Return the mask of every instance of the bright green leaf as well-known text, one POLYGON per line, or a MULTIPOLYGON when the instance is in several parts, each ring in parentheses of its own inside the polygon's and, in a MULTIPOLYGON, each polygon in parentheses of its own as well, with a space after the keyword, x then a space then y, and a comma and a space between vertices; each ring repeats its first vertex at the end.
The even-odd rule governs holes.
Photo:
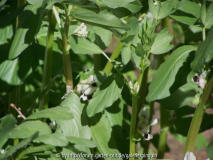
POLYGON ((100 27, 96 26, 94 28, 95 33, 100 37, 102 41, 105 45, 107 48, 109 46, 112 38, 112 32, 110 32, 110 31, 100 27))
POLYGON ((212 61, 213 55, 213 51, 212 53, 213 47, 213 40, 212 42, 213 34, 213 28, 208 34, 207 38, 200 44, 195 55, 195 58, 191 64, 191 68, 194 69, 192 70, 198 73, 202 73, 202 69, 203 69, 205 63, 210 61, 211 59, 212 61))
MULTIPOLYGON (((117 150, 117 146, 113 136, 112 135, 112 129, 108 117, 107 119, 104 115, 98 114, 95 115, 95 116, 90 119, 89 120, 91 126, 90 127, 93 141, 95 141, 98 149, 100 153, 105 154, 107 153, 108 155, 113 154, 119 154, 119 151, 117 150)), ((110 156, 109 158, 105 158, 105 160, 111 160, 110 156)), ((121 158, 116 158, 116 160, 121 160, 121 158)))
POLYGON ((188 45, 189 46, 183 46, 175 50, 166 60, 155 73, 151 84, 149 87, 149 92, 147 96, 147 100, 149 101, 153 101, 158 99, 162 99, 167 97, 171 95, 170 90, 170 88, 173 84, 175 80, 175 76, 176 76, 181 66, 183 66, 183 63, 187 61, 187 59, 189 56, 190 52, 196 50, 196 47, 188 45))
POLYGON ((8 115, 4 116, 6 117, 1 118, 0 129, 0 135, 1 139, 0 144, 0 148, 2 148, 4 144, 5 144, 8 139, 9 135, 15 127, 15 125, 17 122, 17 121, 12 114, 8 115))
POLYGON ((26 118, 28 119, 32 119, 45 118, 49 118, 54 120, 59 119, 64 120, 68 120, 73 118, 73 116, 69 108, 67 107, 63 107, 57 106, 59 107, 56 107, 48 109, 42 110, 32 114, 26 118))
POLYGON ((14 138, 20 138, 22 139, 27 138, 31 136, 37 132, 38 132, 39 136, 47 134, 51 134, 52 132, 50 128, 47 124, 40 121, 26 121, 24 122, 15 128, 13 130, 10 136, 10 138, 16 139, 14 138))
POLYGON ((211 28, 213 24, 213 3, 210 4, 206 10, 206 4, 205 2, 202 6, 201 11, 201 20, 203 24, 205 27, 206 28, 211 28))
POLYGON ((111 8, 115 8, 114 9, 119 7, 123 7, 129 3, 135 1, 133 0, 115 0, 117 1, 113 0, 101 0, 104 4, 111 8))
POLYGON ((121 93, 124 83, 124 78, 121 76, 117 74, 116 74, 108 77, 94 94, 92 99, 90 100, 88 105, 87 108, 87 115, 90 117, 94 116, 95 114, 100 112, 102 111, 106 108, 111 106, 118 98, 121 93))
POLYGON ((173 45, 170 45, 170 43, 173 37, 168 33, 169 31, 169 29, 165 29, 163 30, 159 33, 155 39, 153 44, 151 48, 151 53, 156 54, 162 54, 167 52, 173 48, 173 45))
POLYGON ((71 49, 72 49, 74 53, 79 54, 100 54, 104 52, 96 45, 85 38, 82 37, 70 36, 68 42, 69 40, 70 46, 71 44, 71 49))
POLYGON ((60 127, 62 131, 65 136, 72 136, 85 138, 90 140, 91 136, 90 130, 86 123, 86 119, 83 113, 83 108, 80 102, 80 100, 78 96, 75 93, 71 92, 67 98, 60 104, 60 106, 65 107, 69 107, 69 108, 73 114, 74 118, 70 120, 58 120, 56 121, 57 123, 60 127))
POLYGON ((48 144, 54 146, 65 146, 69 143, 68 142, 66 138, 63 134, 57 133, 53 133, 55 134, 47 134, 40 136, 33 140, 33 142, 48 144))

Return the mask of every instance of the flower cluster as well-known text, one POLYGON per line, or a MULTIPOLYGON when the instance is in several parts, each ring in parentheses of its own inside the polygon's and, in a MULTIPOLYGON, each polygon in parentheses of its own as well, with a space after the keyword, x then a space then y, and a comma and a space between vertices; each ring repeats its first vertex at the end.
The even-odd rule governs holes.
POLYGON ((80 82, 77 86, 77 92, 81 95, 80 98, 84 100, 82 101, 90 100, 92 97, 92 95, 100 85, 102 83, 98 82, 97 81, 97 80, 95 76, 94 75, 90 75, 90 77, 88 79, 80 81, 80 82))
POLYGON ((130 80, 129 85, 129 86, 131 93, 131 94, 136 95, 139 91, 139 86, 138 82, 135 82, 134 86, 133 84, 130 80))
POLYGON ((192 81, 196 82, 203 90, 205 87, 207 73, 205 70, 199 77, 197 74, 192 78, 192 81))
POLYGON ((75 35, 83 37, 87 37, 88 35, 88 33, 86 25, 83 23, 72 33, 75 35))
POLYGON ((153 137, 150 133, 149 135, 150 130, 150 127, 157 124, 159 122, 157 121, 159 120, 155 119, 151 121, 149 121, 150 115, 150 111, 147 107, 143 107, 140 111, 138 115, 139 119, 140 119, 138 125, 138 132, 141 133, 141 134, 144 138, 145 140, 149 140, 153 138, 153 137))

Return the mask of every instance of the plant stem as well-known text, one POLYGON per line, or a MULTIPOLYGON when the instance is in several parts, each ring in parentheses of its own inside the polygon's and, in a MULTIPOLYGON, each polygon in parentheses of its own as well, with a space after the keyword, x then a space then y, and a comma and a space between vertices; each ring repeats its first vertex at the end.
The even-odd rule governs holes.
MULTIPOLYGON (((136 124, 137 114, 137 103, 138 99, 137 95, 132 95, 132 113, 131 118, 130 133, 130 152, 128 153, 133 154, 135 154, 135 141, 133 139, 135 135, 136 124)), ((130 160, 135 160, 135 158, 130 158, 130 160)))
MULTIPOLYGON (((53 49, 54 33, 56 22, 56 20, 54 15, 51 11, 51 13, 49 13, 49 25, 48 29, 46 45, 45 58, 44 67, 42 83, 42 90, 44 90, 46 86, 50 83, 51 79, 52 69, 52 57, 53 49)), ((47 109, 48 107, 49 97, 49 93, 47 93, 40 102, 39 106, 39 110, 47 109)))
MULTIPOLYGON (((116 59, 118 57, 123 46, 124 45, 120 42, 119 42, 112 54, 110 58, 112 60, 116 59)), ((110 73, 113 67, 113 64, 112 63, 108 61, 103 71, 104 72, 107 74, 111 74, 110 73)))
POLYGON ((200 99, 200 101, 196 109, 193 117, 190 126, 187 137, 187 139, 184 151, 184 156, 187 151, 192 152, 193 152, 195 147, 197 136, 198 135, 201 124, 205 110, 205 106, 213 89, 213 77, 212 77, 205 88, 204 89, 203 93, 200 99))
POLYGON ((158 157, 159 159, 163 159, 166 148, 167 136, 169 129, 168 118, 169 120, 169 113, 161 104, 160 107, 160 122, 161 128, 159 140, 158 147, 158 157))
POLYGON ((206 38, 206 30, 204 26, 202 29, 202 32, 203 42, 206 38))
POLYGON ((93 58, 94 58, 94 69, 95 71, 99 71, 101 68, 101 55, 97 54, 95 54, 93 58))
POLYGON ((66 86, 70 86, 73 90, 73 84, 72 71, 70 55, 69 50, 69 45, 67 41, 68 39, 69 23, 69 12, 66 5, 63 2, 62 4, 65 10, 66 14, 66 20, 64 26, 65 27, 60 29, 61 33, 63 45, 63 55, 62 53, 63 61, 64 71, 66 82, 66 86))

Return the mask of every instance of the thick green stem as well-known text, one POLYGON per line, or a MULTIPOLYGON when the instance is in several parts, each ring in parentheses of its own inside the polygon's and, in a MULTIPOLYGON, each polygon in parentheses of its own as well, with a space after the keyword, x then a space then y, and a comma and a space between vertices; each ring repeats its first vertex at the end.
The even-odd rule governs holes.
MULTIPOLYGON (((135 135, 136 124, 137 116, 137 103, 138 99, 137 95, 132 95, 132 113, 131 118, 130 133, 130 152, 128 153, 133 154, 135 154, 135 141, 133 139, 135 135)), ((130 158, 130 160, 135 160, 135 158, 130 158)))
MULTIPOLYGON (((45 55, 45 59, 43 75, 42 86, 42 90, 44 90, 46 86, 50 83, 51 79, 52 69, 52 59, 53 47, 54 33, 56 22, 56 21, 55 17, 53 13, 49 13, 49 26, 47 35, 46 48, 45 55)), ((39 107, 40 110, 47 109, 48 107, 49 97, 49 93, 47 93, 40 102, 39 107)))
POLYGON ((161 128, 159 141, 158 146, 158 157, 159 159, 163 159, 166 148, 167 136, 169 129, 169 122, 168 124, 169 120, 168 122, 169 116, 169 112, 162 106, 160 106, 160 122, 161 128))
POLYGON ((66 5, 62 3, 65 9, 66 15, 66 21, 64 25, 64 29, 61 30, 63 46, 63 56, 62 54, 63 60, 64 71, 66 82, 66 86, 70 86, 73 90, 73 86, 72 69, 71 64, 70 53, 68 47, 69 49, 69 45, 67 41, 68 39, 69 23, 69 11, 67 9, 66 5))
POLYGON ((94 58, 94 69, 95 71, 99 71, 101 68, 101 55, 97 54, 95 54, 93 58, 94 58))
MULTIPOLYGON (((124 45, 120 42, 119 42, 112 54, 110 58, 112 60, 116 59, 118 57, 123 46, 124 45)), ((108 61, 103 71, 107 74, 111 74, 110 73, 113 67, 113 64, 112 63, 108 61)))
POLYGON ((205 110, 205 106, 210 96, 213 89, 213 77, 212 77, 207 85, 204 90, 202 95, 200 99, 200 101, 196 109, 193 117, 190 126, 187 137, 187 139, 184 151, 184 156, 187 151, 192 152, 193 152, 195 147, 197 136, 198 135, 201 124, 205 110))
POLYGON ((206 38, 206 30, 204 26, 202 29, 202 32, 203 42, 206 38))

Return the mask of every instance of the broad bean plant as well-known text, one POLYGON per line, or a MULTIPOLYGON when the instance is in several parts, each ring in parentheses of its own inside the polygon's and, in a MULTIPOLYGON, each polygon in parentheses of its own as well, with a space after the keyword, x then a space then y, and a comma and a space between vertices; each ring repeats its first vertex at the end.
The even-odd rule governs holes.
POLYGON ((204 148, 207 153, 205 158, 213 159, 213 140, 209 143, 202 133, 213 127, 213 115, 208 113, 213 106, 213 18, 213 0, 207 0, 158 0, 20 0, 1 0, 0 5, 0 105, 0 136, 1 160, 15 160, 34 159, 38 160, 87 159, 114 159, 118 160, 127 159, 133 160, 140 159, 163 159, 168 149, 168 133, 184 144, 184 150, 180 159, 189 160, 196 160, 195 150, 204 148), (153 116, 156 111, 157 103, 160 107, 160 117, 153 116), (152 129, 160 124, 159 132, 153 135, 152 129), (156 149, 150 148, 151 143, 156 149))

